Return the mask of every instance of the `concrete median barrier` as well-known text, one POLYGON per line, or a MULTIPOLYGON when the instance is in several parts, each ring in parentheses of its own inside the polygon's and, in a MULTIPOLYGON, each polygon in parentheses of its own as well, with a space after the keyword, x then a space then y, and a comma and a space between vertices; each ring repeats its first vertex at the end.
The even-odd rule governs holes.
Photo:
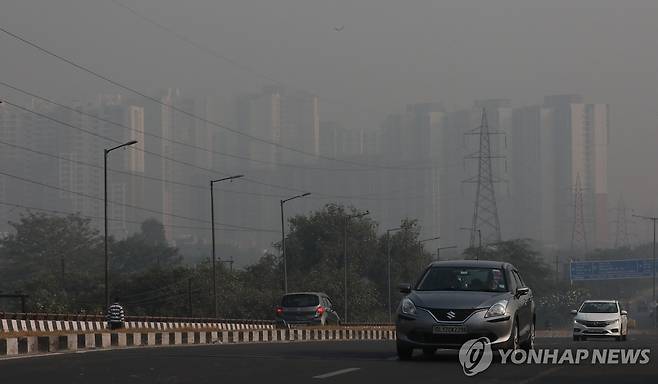
POLYGON ((267 343, 360 340, 395 340, 395 329, 389 326, 376 329, 366 329, 362 327, 343 327, 321 328, 291 329, 266 329, 254 330, 248 329, 225 331, 195 329, 193 324, 190 329, 181 329, 174 331, 149 331, 135 332, 127 330, 96 332, 68 332, 63 329, 60 333, 50 332, 40 335, 0 336, 0 357, 9 357, 21 355, 72 352, 87 350, 99 350, 144 347, 246 343, 267 343))

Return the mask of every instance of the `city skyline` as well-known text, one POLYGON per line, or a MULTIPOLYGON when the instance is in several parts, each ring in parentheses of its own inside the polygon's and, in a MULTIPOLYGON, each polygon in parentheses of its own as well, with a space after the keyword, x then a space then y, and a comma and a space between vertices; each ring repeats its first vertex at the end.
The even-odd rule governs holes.
MULTIPOLYGON (((547 96, 543 105, 514 106, 508 99, 476 100, 471 108, 448 112, 440 102, 408 104, 402 113, 390 113, 376 130, 355 129, 334 120, 324 121, 318 111, 322 100, 269 87, 248 95, 236 95, 231 103, 220 107, 212 97, 188 95, 174 88, 156 93, 163 103, 155 107, 121 95, 102 95, 91 101, 66 108, 33 101, 35 111, 55 120, 34 115, 29 107, 14 116, 16 108, 4 106, 1 126, 5 141, 59 157, 50 183, 64 190, 57 193, 69 211, 99 218, 101 205, 83 195, 98 195, 100 185, 99 156, 104 138, 119 140, 136 139, 140 144, 111 162, 114 174, 109 181, 111 216, 110 232, 120 239, 138 230, 140 221, 154 217, 163 223, 169 242, 208 245, 210 233, 189 218, 207 219, 207 190, 203 190, 213 171, 245 173, 268 185, 324 192, 292 209, 290 214, 305 213, 331 201, 370 210, 385 228, 407 218, 418 219, 423 235, 441 234, 445 242, 468 247, 468 234, 458 230, 471 225, 475 190, 462 182, 476 170, 462 159, 474 151, 474 141, 464 135, 477 127, 481 110, 486 109, 491 130, 506 133, 494 139, 492 146, 503 155, 493 168, 503 184, 496 186, 503 238, 531 238, 552 249, 567 249, 570 238, 572 195, 576 175, 582 173, 586 192, 587 231, 593 248, 607 248, 610 235, 607 226, 607 164, 583 158, 576 164, 560 155, 560 151, 585 156, 584 143, 570 143, 577 133, 586 134, 585 113, 603 116, 598 129, 608 137, 608 105, 586 104, 581 96, 547 96), (267 156, 249 138, 226 134, 197 119, 168 108, 168 104, 209 120, 219 113, 253 136, 276 140, 299 137, 293 148, 327 158, 307 156, 305 163, 297 163, 286 151, 271 146, 267 156), (9 137, 21 123, 9 126, 15 120, 28 121, 33 132, 21 139, 9 137), (56 145, 46 137, 59 129, 71 131, 56 145), (561 130, 557 120, 561 113, 572 120, 561 130), (350 164, 370 164, 371 169, 352 168, 350 164), (59 118, 82 131, 58 124, 59 118), (332 163, 332 157, 349 162, 343 165, 332 163), (585 164, 600 164, 586 172, 585 164), (293 113, 281 113, 282 105, 293 113), (83 192, 82 197, 65 191, 83 192), (143 212, 129 207, 145 207, 143 212)), ((259 231, 234 231, 218 240, 239 249, 268 249, 276 239, 274 232, 278 221, 276 199, 287 194, 280 189, 268 192, 256 183, 222 186, 228 193, 218 193, 216 210, 222 222, 259 231)), ((10 203, 35 193, 48 195, 43 187, 23 187, 31 193, 3 193, 10 203)), ((28 206, 45 209, 59 205, 52 200, 36 198, 28 206)), ((604 157, 608 147, 605 141, 597 147, 604 157)), ((14 148, 11 156, 18 156, 20 149, 14 148)), ((12 181, 3 176, 4 186, 12 181)))

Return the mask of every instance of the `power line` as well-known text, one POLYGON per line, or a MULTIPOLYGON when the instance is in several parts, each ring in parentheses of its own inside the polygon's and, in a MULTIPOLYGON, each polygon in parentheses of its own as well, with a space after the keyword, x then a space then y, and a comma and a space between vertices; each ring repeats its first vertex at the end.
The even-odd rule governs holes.
MULTIPOLYGON (((10 143, 0 140, 0 144, 48 157, 81 165, 98 169, 103 169, 103 167, 99 165, 56 155, 15 144, 10 143)), ((119 174, 127 175, 132 177, 136 177, 154 181, 166 183, 183 186, 206 191, 209 188, 205 185, 193 184, 172 180, 144 175, 137 173, 108 168, 108 171, 119 174)), ((216 189, 219 191, 243 195, 255 195, 261 197, 274 197, 278 198, 286 196, 284 195, 280 195, 238 191, 223 189, 216 189)))
MULTIPOLYGON (((29 113, 39 116, 43 118, 96 137, 104 139, 114 143, 121 143, 120 141, 110 138, 77 126, 50 116, 19 105, 4 99, 3 102, 9 105, 29 113)), ((195 164, 183 161, 143 149, 133 148, 129 150, 135 150, 177 163, 193 168, 202 170, 213 174, 228 175, 228 173, 214 170, 209 168, 202 167, 195 164)), ((243 178, 253 183, 269 187, 287 190, 295 192, 299 192, 303 190, 301 189, 294 188, 261 182, 260 181, 248 178, 243 178)))
MULTIPOLYGON (((16 208, 21 208, 27 210, 28 212, 33 211, 38 211, 56 214, 67 215, 78 215, 81 217, 88 218, 94 220, 103 220, 103 217, 83 214, 79 212, 73 212, 42 208, 0 201, 0 205, 16 208)), ((164 227, 187 229, 202 230, 210 231, 211 227, 190 226, 159 223, 164 227)), ((226 232, 251 232, 253 230, 229 228, 216 228, 216 230, 226 232)), ((108 218, 109 221, 122 222, 141 225, 144 222, 119 219, 108 218)), ((5 216, 9 214, 8 212, 5 216)))
MULTIPOLYGON (((3 100, 4 103, 13 107, 65 126, 114 143, 120 143, 120 141, 107 137, 50 116, 19 105, 4 99, 3 100)), ((172 158, 150 151, 144 149, 134 148, 129 149, 142 152, 174 162, 211 173, 217 173, 221 175, 228 175, 228 173, 214 170, 172 158)), ((340 195, 330 195, 315 191, 310 191, 316 195, 315 199, 319 198, 322 200, 333 199, 358 200, 400 200, 397 198, 372 198, 356 196, 340 195)), ((243 179, 255 184, 272 188, 281 189, 297 192, 301 192, 308 191, 308 189, 301 189, 263 182, 249 178, 243 179)), ((404 200, 416 198, 424 198, 422 197, 405 197, 404 200)))
MULTIPOLYGON (((34 180, 18 176, 1 171, 0 170, 0 175, 2 175, 29 183, 60 191, 69 193, 90 199, 101 201, 103 201, 102 198, 87 194, 70 190, 44 183, 34 180)), ((151 209, 128 204, 111 201, 107 201, 111 204, 117 205, 125 207, 163 215, 180 219, 204 223, 211 223, 208 221, 171 213, 159 211, 151 209)), ((263 232, 271 232, 278 233, 278 231, 274 230, 240 226, 236 225, 216 222, 216 225, 224 226, 233 228, 244 229, 263 232)))
MULTIPOLYGON (((73 129, 116 143, 120 143, 120 141, 110 138, 47 115, 19 105, 4 99, 4 103, 16 108, 73 129)), ((410 196, 402 198, 388 197, 384 197, 376 198, 371 194, 351 196, 347 195, 332 195, 310 191, 316 195, 313 199, 318 200, 338 199, 351 200, 376 201, 383 200, 400 200, 421 199, 426 198, 423 196, 410 196)), ((136 148, 130 148, 130 150, 134 150, 142 152, 194 168, 203 170, 211 173, 215 172, 223 175, 227 175, 227 173, 214 170, 158 154, 154 152, 136 148)), ((249 178, 244 178, 252 183, 265 186, 272 188, 283 189, 298 192, 308 191, 305 189, 294 188, 263 182, 249 178)), ((249 194, 267 197, 286 197, 283 195, 279 195, 244 192, 245 194, 249 194)), ((185 185, 186 183, 155 178, 156 180, 171 183, 185 185)), ((131 173, 131 175, 146 178, 154 178, 144 175, 137 175, 131 173)), ((74 160, 58 157, 64 160, 72 161, 74 160)), ((4 143, 17 147, 21 147, 14 144, 4 143)), ((48 156, 54 156, 56 155, 46 154, 48 156)), ((35 150, 30 151, 37 152, 35 150)))
MULTIPOLYGON (((248 65, 240 62, 223 54, 217 50, 201 43, 177 31, 172 28, 157 21, 147 16, 133 8, 123 3, 116 0, 109 0, 114 4, 126 10, 134 15, 138 18, 170 34, 180 41, 191 45, 205 53, 230 64, 246 72, 250 73, 256 77, 260 78, 275 86, 284 87, 303 94, 319 96, 316 92, 309 91, 289 86, 269 75, 260 72, 248 65)), ((345 108, 349 110, 353 110, 351 104, 338 100, 322 96, 322 100, 329 104, 337 105, 345 108)), ((381 112, 373 110, 369 113, 379 113, 381 112)))
MULTIPOLYGON (((165 183, 182 186, 189 188, 206 191, 209 188, 205 185, 199 185, 161 178, 149 176, 143 174, 125 171, 109 168, 108 171, 119 174, 165 183)), ((56 159, 69 162, 83 166, 99 169, 104 169, 99 165, 56 155, 0 140, 0 144, 21 150, 56 159)), ((376 198, 374 194, 368 194, 359 196, 332 196, 326 195, 326 198, 316 197, 315 200, 326 200, 332 197, 336 197, 340 199, 348 199, 372 201, 380 200, 417 199, 425 198, 425 196, 420 196, 400 198, 384 197, 380 198, 376 198)), ((226 189, 216 189, 222 192, 243 195, 250 195, 260 197, 283 198, 288 196, 286 195, 261 193, 245 191, 238 191, 226 189)))
MULTIPOLYGON (((321 167, 315 167, 295 164, 253 159, 249 157, 217 151, 181 141, 167 138, 163 136, 128 126, 84 111, 55 101, 53 100, 2 81, 0 81, 1 85, 36 99, 38 99, 81 115, 119 127, 129 131, 136 132, 165 141, 175 144, 217 155, 261 164, 274 165, 310 171, 350 171, 368 172, 377 171, 377 169, 331 168, 321 167)), ((405 171, 410 168, 401 168, 398 169, 405 171)))
MULTIPOLYGON (((315 154, 257 137, 222 124, 217 122, 212 121, 172 105, 166 103, 154 97, 148 95, 136 89, 130 87, 99 73, 92 70, 65 57, 47 49, 0 26, 0 32, 1 32, 32 47, 45 54, 55 58, 91 75, 109 83, 117 87, 125 90, 177 112, 194 119, 247 138, 262 143, 310 157, 319 158, 343 163, 360 167, 374 167, 359 163, 337 158, 315 154)), ((375 166, 379 168, 387 169, 388 167, 375 166)))

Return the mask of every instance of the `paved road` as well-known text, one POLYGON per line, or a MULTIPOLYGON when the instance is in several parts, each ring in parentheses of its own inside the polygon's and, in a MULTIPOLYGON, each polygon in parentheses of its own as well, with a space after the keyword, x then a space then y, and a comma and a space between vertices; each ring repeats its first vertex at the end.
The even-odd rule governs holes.
MULTIPOLYGON (((276 344, 226 345, 126 349, 0 360, 0 376, 2 383, 94 383, 288 383, 322 382, 345 383, 404 383, 408 382, 439 383, 573 383, 653 383, 658 377, 658 355, 651 355, 652 361, 648 365, 625 366, 580 365, 576 366, 536 365, 504 365, 495 362, 488 370, 473 377, 465 377, 455 351, 440 351, 433 357, 427 358, 420 355, 408 362, 397 361, 393 342, 320 342, 276 344)), ((538 339, 537 348, 649 348, 658 346, 658 337, 641 337, 637 336, 624 343, 611 341, 590 341, 574 344, 568 339, 538 339)), ((651 351, 658 354, 658 347, 651 351)))

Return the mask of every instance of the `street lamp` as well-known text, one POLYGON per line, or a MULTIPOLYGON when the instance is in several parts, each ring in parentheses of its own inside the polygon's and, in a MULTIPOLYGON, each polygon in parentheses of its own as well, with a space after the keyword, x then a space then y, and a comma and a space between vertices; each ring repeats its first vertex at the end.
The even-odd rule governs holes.
POLYGON ((225 181, 232 181, 236 179, 241 178, 245 175, 240 174, 210 181, 210 192, 211 214, 211 227, 212 249, 212 262, 213 284, 213 303, 214 317, 217 318, 218 316, 217 299, 216 276, 216 254, 215 231, 214 206, 214 189, 213 187, 214 183, 225 181))
POLYGON ((347 230, 349 222, 352 218, 358 218, 363 217, 371 213, 367 210, 361 213, 348 215, 345 217, 344 228, 344 316, 343 321, 347 323, 348 301, 348 287, 347 283, 348 277, 348 255, 347 257, 348 237, 347 230))
POLYGON ((482 246, 481 230, 477 228, 461 227, 458 229, 462 230, 466 230, 471 232, 471 236, 475 230, 478 234, 478 249, 476 255, 476 260, 479 260, 479 258, 482 246))
MULTIPOLYGON (((423 248, 423 243, 430 241, 436 240, 440 239, 440 236, 436 236, 436 237, 429 238, 421 240, 418 241, 419 249, 419 264, 422 260, 422 256, 424 247, 423 248)), ((422 264, 419 269, 419 271, 422 271, 422 264)))
POLYGON ((652 250, 653 258, 652 267, 653 289, 653 297, 652 304, 653 310, 654 328, 656 328, 658 315, 657 310, 658 308, 656 304, 656 222, 658 219, 658 217, 652 217, 636 215, 631 216, 639 218, 646 220, 651 220, 653 224, 653 243, 652 250))
POLYGON ((391 304, 392 300, 391 283, 391 261, 390 250, 391 252, 390 245, 390 233, 392 232, 401 230, 403 228, 397 227, 399 228, 394 228, 386 230, 387 238, 387 280, 388 300, 388 304, 389 322, 392 322, 392 308, 391 304))
POLYGON ((455 249, 458 247, 455 245, 451 246, 439 247, 437 249, 437 257, 436 261, 440 261, 440 250, 445 249, 455 249))
POLYGON ((286 199, 280 200, 281 220, 281 233, 282 237, 281 246, 282 257, 284 266, 284 291, 287 295, 288 291, 288 287, 287 266, 287 262, 285 250, 285 239, 284 216, 284 203, 288 202, 288 201, 303 197, 310 196, 308 195, 312 194, 307 192, 302 194, 291 197, 286 199))
POLYGON ((109 289, 109 267, 108 244, 108 205, 107 166, 108 156, 110 152, 120 148, 130 146, 136 144, 136 139, 108 149, 104 149, 104 244, 105 278, 105 309, 109 307, 110 300, 109 289))
POLYGON ((418 241, 419 247, 419 255, 422 259, 423 243, 425 243, 426 242, 440 239, 440 236, 436 236, 436 237, 429 238, 421 240, 418 241))

